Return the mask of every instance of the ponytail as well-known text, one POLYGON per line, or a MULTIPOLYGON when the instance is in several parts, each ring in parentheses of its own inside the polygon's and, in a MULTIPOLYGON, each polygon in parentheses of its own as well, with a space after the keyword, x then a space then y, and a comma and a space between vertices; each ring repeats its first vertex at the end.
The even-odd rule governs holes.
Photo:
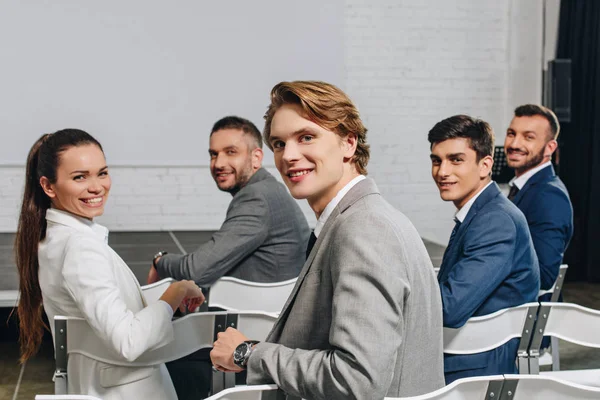
POLYGON ((42 295, 38 275, 39 264, 38 259, 38 243, 45 238, 46 230, 46 222, 45 217, 46 211, 50 206, 50 200, 43 191, 39 181, 38 169, 40 150, 49 135, 45 134, 33 146, 30 151, 27 160, 24 193, 15 241, 16 261, 20 280, 19 284, 20 296, 17 313, 19 318, 19 335, 21 351, 21 364, 39 351, 43 335, 43 328, 49 329, 44 323, 42 317, 42 295))

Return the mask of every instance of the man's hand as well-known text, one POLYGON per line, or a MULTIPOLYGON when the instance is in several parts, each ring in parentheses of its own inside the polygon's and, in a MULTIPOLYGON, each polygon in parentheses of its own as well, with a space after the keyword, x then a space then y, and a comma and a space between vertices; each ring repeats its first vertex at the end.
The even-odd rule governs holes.
POLYGON ((153 265, 152 265, 149 271, 148 277, 147 280, 147 284, 151 284, 156 282, 160 280, 160 278, 156 269, 153 265))
POLYGON ((233 354, 237 346, 243 342, 249 339, 236 329, 230 327, 224 332, 219 332, 217 336, 217 341, 214 342, 212 351, 210 353, 211 360, 215 368, 224 372, 239 372, 243 370, 234 363, 233 358, 233 354))

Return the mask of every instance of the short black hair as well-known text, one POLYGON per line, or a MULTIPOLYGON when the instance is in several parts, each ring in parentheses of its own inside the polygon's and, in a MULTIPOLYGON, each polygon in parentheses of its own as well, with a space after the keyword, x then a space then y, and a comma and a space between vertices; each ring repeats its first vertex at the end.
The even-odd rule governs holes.
POLYGON ((487 156, 493 157, 495 136, 491 126, 485 121, 471 117, 467 115, 455 115, 439 122, 428 132, 428 139, 430 143, 430 149, 434 144, 442 142, 449 139, 461 138, 465 138, 469 139, 471 148, 476 152, 478 161, 487 156))
POLYGON ((256 126, 250 121, 246 119, 236 116, 226 116, 216 122, 213 126, 210 135, 211 137, 213 133, 225 129, 237 129, 241 130, 246 134, 250 134, 256 143, 257 147, 262 149, 263 145, 262 135, 256 126))
POLYGON ((530 104, 526 104, 517 107, 514 111, 515 117, 523 117, 540 116, 544 118, 548 121, 550 128, 550 135, 552 139, 557 140, 560 130, 560 125, 558 120, 554 112, 548 108, 540 105, 530 104))

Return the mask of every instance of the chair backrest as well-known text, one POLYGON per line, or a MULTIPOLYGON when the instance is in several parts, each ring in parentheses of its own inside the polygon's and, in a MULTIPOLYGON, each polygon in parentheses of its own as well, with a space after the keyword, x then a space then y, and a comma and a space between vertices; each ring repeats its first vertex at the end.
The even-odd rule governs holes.
POLYGON ((270 384, 272 385, 253 385, 247 386, 243 385, 223 390, 216 394, 205 399, 207 400, 283 400, 286 398, 284 392, 278 389, 276 385, 270 384))
POLYGON ((273 283, 261 283, 246 281, 231 277, 223 277, 216 282, 210 289, 208 297, 208 304, 209 308, 219 308, 225 310, 257 310, 270 313, 279 313, 282 309, 292 290, 296 282, 296 278, 285 281, 273 283))
POLYGON ((562 288, 568 267, 568 264, 562 264, 559 269, 559 273, 556 280, 551 288, 547 290, 540 290, 538 294, 538 298, 545 294, 552 293, 550 301, 554 302, 558 301, 560 295, 562 290, 562 288))
MULTIPOLYGON (((67 393, 67 370, 68 354, 77 353, 110 364, 131 367, 140 367, 161 364, 181 358, 204 348, 211 348, 219 332, 225 331, 230 326, 243 330, 246 335, 256 340, 265 340, 277 318, 275 314, 245 311, 247 312, 214 312, 192 313, 173 321, 174 340, 162 347, 145 352, 134 361, 128 361, 98 337, 86 321, 82 318, 55 316, 55 353, 56 357, 55 390, 56 394, 67 393)), ((221 383, 218 387, 228 387, 230 379, 221 383)))
POLYGON ((576 344, 587 347, 600 348, 600 311, 584 307, 576 304, 564 303, 542 302, 540 308, 534 336, 532 340, 531 349, 539 349, 541 342, 543 336, 552 336, 576 344))
POLYGON ((35 396, 35 400, 103 400, 97 397, 86 395, 65 395, 67 394, 59 395, 47 395, 39 394, 35 396))
POLYGON ((457 329, 451 328, 444 328, 444 352, 451 354, 474 354, 490 350, 499 347, 514 338, 520 337, 530 333, 532 328, 538 306, 538 303, 527 303, 519 306, 500 310, 492 314, 470 318, 462 327, 457 329), (523 329, 530 320, 532 326, 528 329, 523 329))
POLYGON ((575 383, 547 376, 533 375, 504 375, 505 379, 502 399, 520 400, 541 399, 581 400, 585 400, 600 399, 600 387, 585 386, 575 383), (512 393, 508 398, 508 392, 512 393))
POLYGON ((502 375, 496 375, 494 376, 488 376, 464 378, 453 381, 452 383, 438 390, 423 395, 408 397, 396 398, 386 397, 385 400, 485 400, 499 400, 504 378, 502 375))
POLYGON ((163 294, 166 290, 175 280, 171 278, 166 278, 152 284, 141 286, 142 291, 147 302, 149 304, 159 300, 159 299, 163 294))
POLYGON ((474 354, 484 352, 499 347, 514 338, 521 338, 518 350, 518 356, 519 372, 524 373, 529 373, 528 350, 536 315, 539 305, 538 303, 527 303, 522 305, 497 311, 488 315, 471 318, 459 329, 445 328, 443 332, 444 352, 450 354, 474 354))

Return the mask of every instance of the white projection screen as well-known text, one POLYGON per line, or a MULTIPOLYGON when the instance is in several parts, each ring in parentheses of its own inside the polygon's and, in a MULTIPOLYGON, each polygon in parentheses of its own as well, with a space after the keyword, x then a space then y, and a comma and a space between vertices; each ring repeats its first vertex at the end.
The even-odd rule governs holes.
POLYGON ((327 81, 343 87, 344 70, 343 25, 343 2, 339 0, 328 2, 313 0, 294 2, 269 0, 208 2, 199 0, 162 1, 154 0, 64 0, 30 1, 2 0, 0 11, 0 165, 24 165, 27 151, 40 134, 68 127, 86 130, 103 144, 110 165, 136 166, 207 165, 208 133, 213 123, 225 115, 240 115, 253 121, 262 131, 264 115, 272 86, 283 80, 315 79, 327 81))

